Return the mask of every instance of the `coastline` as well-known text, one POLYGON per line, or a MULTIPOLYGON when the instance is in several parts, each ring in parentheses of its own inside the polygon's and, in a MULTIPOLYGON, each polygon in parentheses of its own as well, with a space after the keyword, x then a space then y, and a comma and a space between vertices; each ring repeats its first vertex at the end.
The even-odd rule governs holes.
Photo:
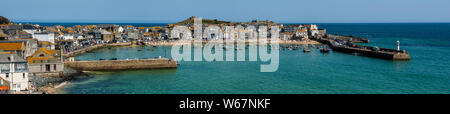
MULTIPOLYGON (((134 46, 138 45, 130 42, 122 42, 122 43, 102 44, 100 44, 88 47, 70 52, 63 54, 64 58, 68 58, 76 56, 83 54, 87 52, 95 51, 95 50, 104 48, 122 46, 134 46)), ((322 44, 322 43, 312 40, 297 41, 293 40, 279 40, 278 42, 279 44, 298 45, 315 45, 322 44)), ((153 41, 149 42, 145 42, 145 45, 152 46, 169 46, 186 44, 186 43, 175 41, 153 41)), ((218 43, 225 44, 225 42, 204 41, 203 41, 202 40, 202 44, 209 43, 218 43)), ((257 43, 258 41, 254 40, 256 41, 245 41, 246 44, 251 43, 257 43)), ((271 41, 263 41, 266 43, 271 43, 271 41)), ((189 42, 192 44, 195 42, 193 41, 189 42)), ((239 42, 234 42, 235 44, 239 42)))
POLYGON ((45 94, 43 93, 48 94, 65 94, 64 90, 62 89, 66 86, 70 84, 70 82, 69 81, 65 81, 65 82, 60 83, 57 85, 52 85, 41 87, 40 92, 40 93, 45 94))
MULTIPOLYGON (((322 43, 312 40, 297 41, 295 40, 279 40, 278 43, 281 44, 291 44, 308 45, 315 45, 322 44, 322 43)), ((183 43, 185 42, 172 41, 166 42, 168 41, 158 41, 154 42, 146 42, 146 45, 153 46, 167 46, 180 45, 185 44, 190 42, 183 43)), ((226 42, 222 42, 206 41, 202 41, 202 44, 209 43, 213 43, 226 44, 226 42)), ((253 41, 245 41, 244 43, 248 44, 249 43, 257 43, 259 42, 255 40, 253 41)), ((271 43, 271 41, 262 41, 265 43, 271 43)), ((196 42, 192 41, 190 43, 192 44, 196 42)), ((235 44, 239 42, 234 42, 235 44)))

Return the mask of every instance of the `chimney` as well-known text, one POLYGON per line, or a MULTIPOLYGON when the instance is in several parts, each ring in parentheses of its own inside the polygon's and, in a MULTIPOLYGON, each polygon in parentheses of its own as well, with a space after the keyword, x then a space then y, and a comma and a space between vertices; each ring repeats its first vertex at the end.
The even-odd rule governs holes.
POLYGON ((10 62, 13 62, 14 61, 14 57, 13 54, 10 54, 10 55, 9 59, 10 57, 10 62))
POLYGON ((59 51, 60 49, 60 61, 62 64, 64 60, 63 55, 63 49, 61 45, 59 51))

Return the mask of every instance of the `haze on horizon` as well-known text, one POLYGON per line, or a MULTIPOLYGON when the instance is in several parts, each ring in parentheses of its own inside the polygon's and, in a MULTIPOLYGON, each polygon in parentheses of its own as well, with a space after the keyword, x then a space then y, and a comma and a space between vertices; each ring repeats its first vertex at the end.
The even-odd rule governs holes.
POLYGON ((2 7, 0 7, 0 15, 6 17, 15 22, 80 22, 131 23, 170 23, 180 21, 192 16, 201 17, 207 19, 214 19, 230 21, 250 21, 255 19, 262 20, 270 20, 283 23, 351 23, 406 22, 450 22, 449 8, 450 0, 373 0, 369 1, 363 0, 213 0, 215 1, 207 0, 7 0, 2 2, 2 7))

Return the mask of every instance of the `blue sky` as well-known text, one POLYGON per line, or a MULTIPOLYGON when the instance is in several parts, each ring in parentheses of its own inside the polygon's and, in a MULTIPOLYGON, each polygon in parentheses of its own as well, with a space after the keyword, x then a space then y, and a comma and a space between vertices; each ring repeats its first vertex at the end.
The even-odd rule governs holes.
POLYGON ((27 22, 130 22, 158 22, 160 23, 181 21, 191 16, 195 16, 204 18, 234 21, 249 21, 255 19, 265 20, 267 19, 284 23, 322 23, 333 22, 344 23, 355 22, 359 23, 370 22, 450 22, 450 0, 347 0, 3 0, 0 9, 0 15, 7 17, 14 21, 27 22))

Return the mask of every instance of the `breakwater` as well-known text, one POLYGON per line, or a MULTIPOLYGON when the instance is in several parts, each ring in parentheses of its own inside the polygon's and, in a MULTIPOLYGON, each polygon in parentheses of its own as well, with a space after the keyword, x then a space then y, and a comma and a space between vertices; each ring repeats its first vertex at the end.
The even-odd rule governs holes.
POLYGON ((358 45, 353 43, 354 42, 344 42, 341 40, 339 40, 331 38, 318 38, 314 40, 316 40, 324 44, 327 44, 333 51, 347 53, 364 56, 378 58, 390 60, 410 60, 410 56, 409 53, 405 50, 398 50, 383 48, 367 46, 358 45))
POLYGON ((169 59, 165 58, 160 58, 156 59, 146 59, 118 60, 109 60, 89 61, 75 61, 65 62, 63 66, 68 67, 78 71, 105 71, 122 70, 126 70, 147 69, 158 69, 173 68, 177 68, 177 62, 174 60, 169 59))
POLYGON ((370 41, 369 39, 365 38, 358 37, 352 36, 335 35, 331 34, 327 34, 327 38, 338 39, 344 41, 346 41, 356 43, 369 43, 370 41))
POLYGON ((72 57, 83 54, 84 53, 92 51, 99 49, 108 47, 121 46, 129 46, 133 44, 130 42, 123 42, 125 43, 120 43, 104 44, 99 44, 92 46, 81 49, 67 53, 63 54, 63 57, 66 58, 72 57))

